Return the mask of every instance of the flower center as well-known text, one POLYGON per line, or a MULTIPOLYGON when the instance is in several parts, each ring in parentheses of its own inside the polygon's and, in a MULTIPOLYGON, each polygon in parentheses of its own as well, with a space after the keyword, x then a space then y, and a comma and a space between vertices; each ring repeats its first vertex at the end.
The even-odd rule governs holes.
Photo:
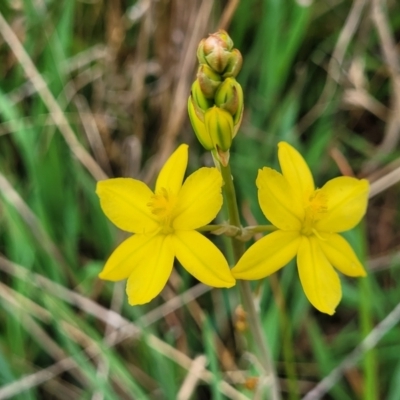
POLYGON ((305 215, 301 231, 303 235, 309 236, 316 233, 314 227, 315 223, 319 221, 327 211, 328 200, 326 196, 318 189, 312 193, 309 199, 309 202, 305 209, 305 215))
POLYGON ((165 188, 161 188, 151 197, 151 201, 146 205, 151 208, 151 213, 156 216, 159 222, 161 227, 161 231, 166 234, 174 232, 171 225, 172 219, 172 213, 176 203, 177 198, 165 188))

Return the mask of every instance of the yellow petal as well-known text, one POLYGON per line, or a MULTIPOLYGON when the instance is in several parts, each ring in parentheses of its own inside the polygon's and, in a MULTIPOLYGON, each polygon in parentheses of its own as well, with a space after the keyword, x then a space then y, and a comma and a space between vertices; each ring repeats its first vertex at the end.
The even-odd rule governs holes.
POLYGON ((308 199, 315 189, 312 175, 310 170, 304 159, 297 150, 286 142, 280 142, 278 145, 278 157, 283 176, 285 177, 292 188, 295 196, 303 201, 303 204, 307 204, 308 199))
POLYGON ((301 226, 301 222, 304 216, 304 210, 300 202, 295 199, 291 188, 283 175, 276 171, 270 168, 264 167, 258 174, 256 182, 258 189, 258 197, 260 206, 264 214, 272 224, 282 230, 291 231, 296 230, 300 230, 301 226))
POLYGON ((136 305, 148 303, 150 301, 160 293, 166 284, 173 268, 174 254, 171 238, 171 236, 161 235, 156 235, 146 247, 146 251, 141 259, 135 267, 128 279, 126 288, 126 292, 128 296, 128 301, 130 305, 136 305))
POLYGON ((99 276, 102 279, 113 281, 119 281, 127 278, 142 261, 147 255, 147 254, 151 249, 155 242, 154 235, 146 235, 138 234, 132 236, 124 241, 116 248, 107 261, 105 266, 99 276))
POLYGON ((338 177, 327 182, 320 190, 321 194, 324 194, 327 200, 327 211, 320 220, 316 223, 315 227, 318 231, 329 232, 342 232, 351 229, 359 223, 361 219, 365 214, 368 200, 369 185, 368 181, 364 179, 360 180, 352 177, 338 177))
POLYGON ((223 200, 221 192, 222 180, 220 172, 215 168, 200 168, 186 179, 178 195, 178 199, 174 211, 173 228, 180 230, 192 230, 208 224, 217 214, 221 208, 223 200))
POLYGON ((367 275, 363 267, 349 243, 340 235, 334 233, 332 234, 324 234, 319 241, 320 247, 331 264, 341 272, 346 275, 354 277, 365 276, 367 275))
POLYGON ((174 245, 176 257, 185 269, 198 280, 209 286, 216 287, 231 287, 235 284, 235 280, 232 275, 227 262, 220 250, 208 239, 196 231, 177 231, 173 236, 174 245))
POLYGON ((297 260, 299 275, 303 289, 308 299, 312 305, 320 311, 331 315, 334 314, 336 308, 341 298, 341 287, 338 275, 322 251, 318 244, 317 238, 314 236, 307 237, 303 236, 299 247, 297 260))
POLYGON ((233 276, 238 279, 251 280, 256 280, 261 279, 272 274, 290 262, 296 255, 301 239, 298 232, 275 231, 259 240, 250 247, 241 258, 237 264, 232 270, 233 276))
POLYGON ((146 186, 143 182, 129 178, 117 178, 97 182, 96 192, 100 199, 101 208, 107 217, 119 228, 126 231, 134 233, 141 233, 154 231, 158 226, 157 222, 151 213, 150 209, 147 205, 153 195, 152 191, 146 186))
POLYGON ((157 179, 155 191, 158 192, 162 187, 170 191, 174 194, 177 194, 181 187, 186 169, 188 161, 188 145, 182 143, 172 154, 166 162, 160 172, 157 179))

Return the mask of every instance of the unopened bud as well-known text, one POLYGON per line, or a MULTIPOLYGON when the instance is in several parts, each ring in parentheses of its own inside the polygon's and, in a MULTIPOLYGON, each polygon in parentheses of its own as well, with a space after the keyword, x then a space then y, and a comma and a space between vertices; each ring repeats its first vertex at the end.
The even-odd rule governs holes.
POLYGON ((215 72, 208 66, 203 64, 199 67, 197 75, 198 81, 201 89, 205 97, 211 99, 213 98, 218 88, 221 83, 221 76, 215 72))
POLYGON ((228 33, 225 30, 221 29, 216 32, 216 33, 209 35, 212 36, 218 39, 223 47, 230 51, 231 50, 232 50, 234 44, 228 33))
POLYGON ((232 115, 234 128, 233 136, 234 138, 239 128, 242 116, 244 106, 243 95, 243 91, 241 85, 233 78, 227 78, 220 86, 217 91, 215 97, 215 104, 219 107, 227 111, 232 115))
POLYGON ((216 33, 210 34, 208 38, 201 40, 197 50, 197 56, 200 65, 197 74, 197 78, 192 86, 188 104, 189 115, 194 130, 199 141, 206 150, 211 150, 213 156, 220 164, 227 166, 229 159, 229 151, 233 140, 240 126, 243 113, 243 92, 241 86, 235 79, 241 68, 243 60, 239 50, 233 48, 233 42, 225 30, 221 30, 216 33))
POLYGON ((216 105, 221 108, 229 112, 233 116, 236 114, 239 108, 239 94, 240 86, 237 81, 233 78, 227 78, 219 87, 216 93, 214 100, 216 105))
POLYGON ((211 99, 207 99, 202 90, 201 89, 198 79, 193 84, 191 90, 191 95, 195 104, 202 110, 205 111, 209 108, 213 106, 213 102, 211 99))
POLYGON ((199 61, 205 59, 208 65, 212 68, 219 73, 223 72, 227 66, 230 58, 231 51, 233 47, 233 43, 231 39, 225 31, 221 30, 216 33, 212 34, 206 39, 201 44, 201 50, 199 50, 200 54, 199 61))
POLYGON ((203 64, 207 64, 207 60, 205 59, 204 50, 204 43, 206 39, 202 39, 199 44, 197 50, 197 58, 200 65, 203 64))
POLYGON ((242 66, 243 60, 242 56, 239 50, 237 49, 233 49, 230 54, 230 56, 225 70, 223 74, 224 79, 225 78, 230 77, 236 77, 240 71, 242 66))
POLYGON ((208 151, 214 150, 214 145, 208 132, 205 125, 204 116, 204 112, 197 105, 192 96, 190 96, 188 100, 188 111, 190 120, 195 133, 197 138, 202 146, 208 151))
POLYGON ((229 150, 232 144, 233 132, 233 121, 232 117, 230 113, 218 107, 214 106, 205 112, 204 119, 206 130, 208 131, 212 141, 216 150, 221 150, 225 152, 229 150))

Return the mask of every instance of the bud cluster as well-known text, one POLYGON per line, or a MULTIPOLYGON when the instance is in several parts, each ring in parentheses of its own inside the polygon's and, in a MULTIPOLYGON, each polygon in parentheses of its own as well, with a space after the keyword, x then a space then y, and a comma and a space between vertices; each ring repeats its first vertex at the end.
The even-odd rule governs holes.
POLYGON ((210 35, 207 39, 203 39, 198 46, 197 55, 199 63, 197 78, 193 84, 188 102, 189 116, 194 130, 199 141, 206 150, 212 151, 214 155, 223 165, 227 165, 229 158, 229 150, 233 140, 239 128, 243 112, 243 90, 235 78, 242 67, 242 57, 240 51, 233 48, 233 42, 227 33, 223 29, 218 32, 210 35))

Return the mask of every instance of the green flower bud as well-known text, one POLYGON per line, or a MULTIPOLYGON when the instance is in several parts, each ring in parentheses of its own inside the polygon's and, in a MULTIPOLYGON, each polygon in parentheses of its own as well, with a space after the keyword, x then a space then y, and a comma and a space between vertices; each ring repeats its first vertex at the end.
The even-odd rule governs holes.
POLYGON ((194 131, 201 145, 208 151, 214 150, 214 145, 212 140, 205 126, 204 113, 201 108, 197 106, 192 96, 190 96, 188 100, 188 111, 190 120, 194 131))
POLYGON ((229 158, 229 150, 240 125, 243 113, 243 90, 235 78, 242 67, 242 57, 239 51, 233 48, 233 42, 229 36, 223 29, 200 41, 197 51, 197 57, 200 65, 197 74, 197 80, 193 83, 188 103, 189 116, 194 130, 199 141, 206 150, 211 150, 213 156, 223 165, 227 165, 229 158))
POLYGON ((217 91, 215 97, 215 104, 219 107, 227 111, 232 115, 233 119, 234 129, 233 136, 234 138, 239 128, 242 116, 244 106, 243 95, 243 91, 241 85, 233 78, 227 78, 220 86, 217 91))
POLYGON ((233 116, 236 114, 239 108, 239 93, 238 93, 240 86, 237 81, 233 78, 227 78, 219 87, 216 92, 214 100, 216 105, 221 108, 229 112, 233 116))
POLYGON ((242 66, 243 60, 242 56, 239 50, 234 48, 231 52, 225 71, 223 74, 223 78, 232 77, 236 77, 240 71, 242 66))
POLYGON ((206 39, 202 39, 199 44, 197 50, 197 56, 199 64, 207 64, 207 61, 204 54, 204 43, 206 39))
POLYGON ((214 97, 216 91, 221 83, 221 76, 213 71, 209 66, 203 64, 199 67, 197 75, 198 82, 201 89, 203 93, 206 98, 211 99, 214 97))
POLYGON ((243 113, 244 108, 242 104, 242 107, 240 111, 235 115, 234 124, 233 138, 235 137, 240 127, 242 119, 243 113))
POLYGON ((201 110, 205 111, 209 108, 213 106, 213 102, 211 99, 207 99, 201 89, 200 84, 198 80, 196 80, 193 84, 191 90, 191 95, 194 102, 201 110))
POLYGON ((230 37, 224 30, 221 30, 216 33, 212 34, 206 39, 204 41, 201 46, 202 47, 200 56, 199 61, 205 59, 208 65, 213 69, 219 73, 223 72, 227 66, 230 58, 231 51, 233 47, 233 43, 230 37))
POLYGON ((225 30, 221 29, 217 32, 209 36, 213 36, 219 39, 224 47, 229 51, 233 49, 233 46, 234 44, 228 33, 225 30))
POLYGON ((233 119, 230 113, 216 106, 214 106, 205 112, 204 116, 204 120, 206 129, 209 134, 214 145, 214 147, 217 151, 222 150, 224 153, 230 149, 232 143, 234 127, 233 126, 233 119))

